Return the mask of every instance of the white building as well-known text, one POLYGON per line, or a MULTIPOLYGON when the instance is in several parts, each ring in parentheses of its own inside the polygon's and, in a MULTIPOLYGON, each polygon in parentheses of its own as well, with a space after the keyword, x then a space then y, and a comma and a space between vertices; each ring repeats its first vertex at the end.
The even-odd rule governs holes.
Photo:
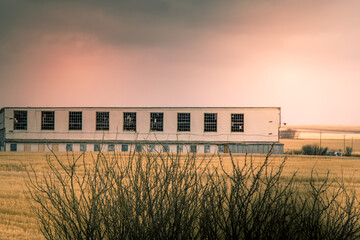
POLYGON ((276 107, 159 107, 116 108, 106 107, 57 107, 53 108, 37 107, 5 107, 0 110, 0 145, 1 151, 52 151, 128 151, 132 150, 139 151, 144 150, 157 151, 188 152, 213 153, 217 152, 266 153, 272 144, 274 144, 274 153, 283 153, 283 144, 279 143, 280 108, 276 107))

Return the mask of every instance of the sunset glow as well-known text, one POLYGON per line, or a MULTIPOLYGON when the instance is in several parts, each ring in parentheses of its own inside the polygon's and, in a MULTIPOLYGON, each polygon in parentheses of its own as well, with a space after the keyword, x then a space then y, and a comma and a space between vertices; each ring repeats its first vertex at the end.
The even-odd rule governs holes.
POLYGON ((1 1, 0 9, 0 107, 13 106, 129 106, 140 107, 153 106, 162 107, 167 106, 188 107, 199 106, 214 107, 273 106, 282 108, 282 121, 291 124, 320 124, 359 125, 360 113, 358 105, 360 101, 360 27, 360 2, 355 0, 306 1, 187 1, 95 1, 25 1, 1 1))

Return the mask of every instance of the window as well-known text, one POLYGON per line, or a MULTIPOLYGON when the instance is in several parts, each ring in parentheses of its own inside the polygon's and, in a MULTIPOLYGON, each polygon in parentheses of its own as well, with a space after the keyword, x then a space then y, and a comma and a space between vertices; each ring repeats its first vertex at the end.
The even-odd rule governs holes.
POLYGON ((66 151, 73 151, 73 144, 66 144, 66 151))
POLYGON ((109 112, 96 112, 96 130, 109 130, 109 112))
POLYGON ((114 145, 113 144, 109 144, 108 147, 108 151, 115 151, 114 145))
POLYGON ((163 152, 169 152, 169 145, 163 145, 163 152))
POLYGON ((217 132, 217 113, 204 113, 204 132, 217 132))
POLYGON ((220 153, 224 153, 224 145, 218 145, 218 152, 220 153))
POLYGON ((14 130, 27 130, 27 111, 14 111, 14 130))
POLYGON ((150 131, 163 131, 163 122, 164 118, 163 113, 151 113, 150 120, 150 131))
POLYGON ((100 151, 100 144, 94 144, 94 151, 100 151))
POLYGON ((197 151, 197 146, 195 145, 190 145, 190 152, 192 153, 196 153, 197 151))
POLYGON ((126 144, 122 144, 122 152, 127 152, 128 150, 128 145, 126 144))
POLYGON ((17 144, 10 144, 10 151, 15 152, 17 151, 17 144))
POLYGON ((136 131, 136 112, 124 112, 123 119, 123 130, 126 131, 136 131))
POLYGON ((86 144, 80 144, 80 151, 85 152, 87 151, 87 147, 86 144))
POLYGON ((82 112, 69 112, 69 130, 82 130, 82 112))
POLYGON ((142 145, 140 144, 136 144, 135 148, 135 152, 141 152, 142 150, 142 145))
POLYGON ((41 121, 41 130, 54 130, 55 120, 55 115, 54 111, 42 111, 41 116, 42 116, 41 121))
POLYGON ((178 121, 177 130, 181 132, 186 131, 190 131, 190 113, 178 113, 177 117, 178 121))
POLYGON ((155 145, 154 144, 150 144, 149 146, 149 150, 150 152, 154 152, 155 150, 155 145))
POLYGON ((183 145, 177 145, 177 153, 179 153, 183 152, 183 145))
POLYGON ((204 153, 210 153, 210 145, 204 145, 204 153))
POLYGON ((244 114, 231 114, 231 132, 244 132, 244 114))

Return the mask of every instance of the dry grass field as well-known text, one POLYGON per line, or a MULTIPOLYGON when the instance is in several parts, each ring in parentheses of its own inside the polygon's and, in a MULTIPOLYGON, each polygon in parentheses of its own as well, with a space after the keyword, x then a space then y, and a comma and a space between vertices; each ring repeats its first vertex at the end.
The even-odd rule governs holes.
MULTIPOLYGON (((344 144, 345 142, 345 147, 353 147, 353 154, 360 154, 360 139, 353 138, 353 139, 341 139, 321 139, 321 146, 323 147, 327 147, 330 149, 328 150, 333 150, 337 151, 341 149, 344 153, 344 144)), ((320 145, 320 139, 306 138, 302 138, 304 139, 281 139, 280 142, 284 144, 284 150, 285 152, 291 150, 299 150, 301 149, 303 145, 311 144, 315 144, 320 145)))
MULTIPOLYGON (((30 208, 29 199, 26 193, 26 187, 27 175, 24 165, 28 166, 31 164, 36 171, 40 172, 47 169, 46 160, 46 153, 19 153, 0 152, 0 177, 1 181, 0 188, 0 239, 43 239, 37 228, 36 220, 33 216, 30 208)), ((300 182, 308 180, 310 176, 311 170, 315 168, 322 177, 329 170, 334 178, 338 178, 342 176, 349 186, 360 190, 360 158, 350 157, 322 157, 300 156, 288 156, 283 176, 286 178, 291 176, 297 170, 297 181, 300 182)), ((281 163, 285 156, 275 155, 271 157, 271 163, 275 166, 281 163)), ((225 167, 230 171, 231 168, 229 155, 225 154, 221 156, 225 167)), ((264 155, 252 155, 254 162, 260 162, 264 159, 264 155)), ((239 164, 244 158, 243 154, 234 155, 235 158, 239 159, 239 164)), ((86 153, 86 157, 91 162, 91 153, 86 153)), ((61 158, 66 158, 66 153, 58 153, 61 158)), ((199 157, 207 156, 202 154, 199 157)), ((215 156, 214 165, 216 160, 215 156)))
POLYGON ((331 150, 337 151, 341 149, 343 152, 345 147, 353 147, 353 154, 360 154, 360 126, 354 126, 320 125, 295 125, 291 126, 283 126, 280 130, 291 129, 297 131, 298 135, 296 139, 281 139, 280 142, 284 144, 284 151, 293 150, 299 150, 304 145, 311 144, 315 144, 320 145, 323 147, 327 147, 331 150))

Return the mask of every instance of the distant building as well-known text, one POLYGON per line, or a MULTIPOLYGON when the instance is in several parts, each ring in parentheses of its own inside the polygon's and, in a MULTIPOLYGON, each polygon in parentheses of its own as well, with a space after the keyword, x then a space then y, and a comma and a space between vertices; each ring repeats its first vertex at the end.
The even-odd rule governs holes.
POLYGON ((280 108, 274 107, 150 107, 124 108, 98 107, 57 107, 53 108, 39 107, 5 107, 0 110, 0 151, 27 151, 31 152, 40 151, 105 151, 162 151, 212 153, 220 152, 247 153, 267 153, 271 145, 274 144, 273 152, 277 154, 283 154, 283 144, 279 143, 280 113, 280 108))

